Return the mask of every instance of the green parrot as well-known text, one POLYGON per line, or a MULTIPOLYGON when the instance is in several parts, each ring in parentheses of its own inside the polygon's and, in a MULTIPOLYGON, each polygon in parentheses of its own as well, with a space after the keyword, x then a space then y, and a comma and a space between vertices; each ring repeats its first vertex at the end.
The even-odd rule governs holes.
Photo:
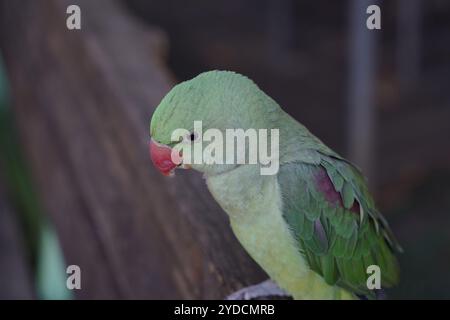
POLYGON ((228 215, 231 227, 236 237, 252 258, 261 266, 276 285, 295 299, 337 299, 376 298, 376 290, 368 288, 368 266, 379 266, 381 287, 386 288, 395 285, 399 278, 399 266, 394 254, 402 250, 393 235, 386 221, 377 209, 359 169, 329 148, 303 126, 280 108, 278 104, 246 77, 230 71, 208 71, 175 86, 163 99, 153 114, 150 125, 150 155, 155 166, 165 175, 169 175, 177 168, 191 168, 203 173, 209 190, 214 198, 228 215), (173 151, 182 144, 206 146, 205 142, 198 138, 199 133, 194 131, 194 121, 202 121, 202 130, 213 129, 224 132, 228 129, 279 129, 278 172, 270 175, 262 175, 260 170, 261 164, 183 163, 183 153, 178 153, 179 161, 174 160, 173 151), (189 134, 173 142, 173 132, 181 128, 186 129, 189 134))

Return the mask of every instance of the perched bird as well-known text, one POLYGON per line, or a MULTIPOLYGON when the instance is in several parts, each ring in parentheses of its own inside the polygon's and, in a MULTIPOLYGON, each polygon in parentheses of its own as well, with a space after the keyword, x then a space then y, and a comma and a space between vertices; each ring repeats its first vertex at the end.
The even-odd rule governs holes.
POLYGON ((210 71, 175 86, 163 99, 153 115, 150 125, 150 152, 154 165, 164 174, 169 174, 178 167, 188 167, 203 173, 209 190, 215 199, 228 215, 233 232, 244 248, 278 286, 296 299, 352 299, 360 297, 376 298, 375 291, 367 287, 367 268, 372 265, 379 266, 382 288, 390 287, 398 283, 399 269, 394 253, 401 250, 386 221, 376 208, 360 170, 329 148, 303 126, 280 108, 278 104, 246 77, 230 71, 210 71), (205 144, 194 131, 194 121, 202 121, 203 130, 214 128, 224 133, 226 129, 279 129, 279 169, 276 174, 262 175, 260 170, 261 164, 248 164, 196 163, 183 165, 183 154, 179 154, 181 161, 173 161, 172 149, 182 144, 188 145, 205 144), (172 141, 172 132, 182 127, 190 133, 183 139, 172 141))

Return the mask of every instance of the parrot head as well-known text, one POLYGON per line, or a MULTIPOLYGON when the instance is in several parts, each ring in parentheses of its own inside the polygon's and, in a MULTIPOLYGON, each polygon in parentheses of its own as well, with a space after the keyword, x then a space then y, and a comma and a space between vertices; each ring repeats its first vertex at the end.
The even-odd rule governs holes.
POLYGON ((176 168, 191 168, 207 174, 214 174, 228 171, 236 166, 232 164, 219 164, 191 163, 187 165, 183 163, 183 155, 173 150, 180 150, 182 146, 190 145, 194 149, 196 144, 202 145, 197 150, 202 150, 206 145, 203 139, 199 139, 203 132, 209 129, 220 130, 223 134, 226 129, 240 128, 244 130, 261 126, 260 120, 263 107, 270 99, 248 78, 236 73, 228 71, 210 71, 201 74, 194 78, 176 85, 162 100, 153 114, 150 125, 151 140, 150 145, 150 155, 155 166, 165 175, 171 175, 176 168), (196 132, 194 122, 201 122, 202 132, 196 132), (181 129, 185 132, 183 136, 178 135, 174 140, 174 133, 181 129))

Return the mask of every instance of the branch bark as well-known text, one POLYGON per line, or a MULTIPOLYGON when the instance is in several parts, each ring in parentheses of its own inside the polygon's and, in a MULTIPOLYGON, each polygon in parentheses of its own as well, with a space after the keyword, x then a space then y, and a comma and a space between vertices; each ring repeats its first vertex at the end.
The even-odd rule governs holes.
POLYGON ((220 299, 243 286, 259 282, 265 275, 242 249, 232 234, 226 216, 210 196, 200 176, 193 172, 186 172, 170 180, 163 177, 150 166, 147 146, 149 121, 154 108, 175 81, 165 66, 164 55, 168 44, 161 30, 146 28, 128 15, 118 2, 109 0, 81 1, 50 0, 43 2, 28 0, 0 0, 1 44, 12 86, 15 112, 23 143, 41 198, 58 231, 67 264, 78 264, 82 271, 82 289, 76 292, 78 298, 207 298, 220 299), (66 9, 69 4, 79 4, 82 12, 82 30, 70 31, 66 28, 66 9))

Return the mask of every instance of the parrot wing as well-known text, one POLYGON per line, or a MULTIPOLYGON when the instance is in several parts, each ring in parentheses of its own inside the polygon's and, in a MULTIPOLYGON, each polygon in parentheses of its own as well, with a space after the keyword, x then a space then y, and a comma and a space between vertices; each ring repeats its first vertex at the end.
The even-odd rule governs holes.
POLYGON ((373 199, 369 193, 364 179, 358 170, 351 164, 340 158, 318 153, 317 163, 293 162, 282 164, 278 176, 282 199, 282 213, 295 239, 299 249, 309 264, 310 268, 322 276, 328 284, 340 286, 356 294, 374 298, 375 292, 367 288, 367 267, 371 265, 380 266, 382 287, 390 287, 398 282, 399 270, 393 251, 401 249, 381 214, 376 210, 373 199))

